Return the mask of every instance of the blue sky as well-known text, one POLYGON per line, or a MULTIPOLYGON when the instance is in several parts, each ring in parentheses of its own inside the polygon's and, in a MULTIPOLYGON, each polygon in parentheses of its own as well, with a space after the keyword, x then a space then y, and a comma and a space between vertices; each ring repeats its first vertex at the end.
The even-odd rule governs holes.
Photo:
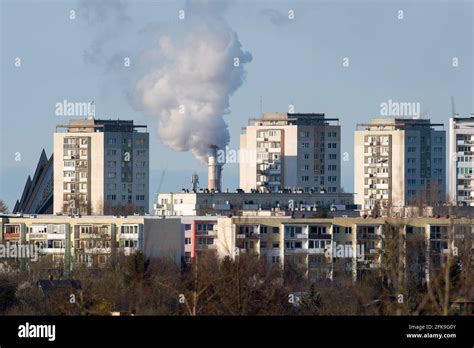
MULTIPOLYGON (((455 97, 457 113, 464 116, 474 112, 473 27, 474 1, 247 1, 233 1, 228 5, 224 15, 229 25, 238 35, 243 50, 250 52, 253 58, 246 66, 246 80, 230 98, 230 113, 225 116, 231 137, 229 147, 238 148, 241 129, 248 119, 259 116, 261 97, 264 111, 288 111, 288 104, 294 104, 297 112, 321 112, 340 119, 343 134, 342 151, 348 153, 349 161, 343 163, 342 186, 350 193, 353 188, 353 132, 357 123, 366 122, 380 114, 380 103, 388 100, 421 102, 422 115, 447 126, 451 111, 451 96, 455 97), (295 20, 287 20, 288 10, 294 10, 295 20), (452 67, 453 56, 459 58, 459 67, 452 67), (349 57, 349 67, 343 67, 343 57, 349 57), (400 9, 404 18, 398 19, 400 9)), ((133 108, 129 100, 130 87, 147 67, 134 65, 128 70, 113 63, 127 54, 133 57, 155 46, 158 38, 167 35, 178 41, 187 33, 178 18, 178 11, 186 6, 184 1, 126 1, 122 12, 111 11, 104 13, 124 15, 121 21, 108 17, 91 23, 84 16, 84 7, 76 2, 1 0, 0 37, 1 80, 0 91, 0 195, 11 208, 20 195, 28 174, 32 175, 42 148, 50 155, 55 125, 68 122, 68 117, 55 115, 55 104, 65 99, 72 101, 95 100, 97 117, 131 119, 137 123, 149 125, 151 158, 150 196, 154 197, 162 180, 161 191, 171 191, 190 185, 191 173, 200 173, 202 183, 206 182, 206 168, 189 153, 174 151, 162 144, 155 130, 156 123, 133 108), (85 52, 91 52, 95 41, 102 50, 94 63, 85 59, 85 52), (70 10, 76 10, 76 20, 69 19, 70 10), (21 58, 21 67, 14 66, 16 56, 21 58), (21 161, 15 161, 15 153, 21 153, 21 161)), ((238 165, 225 165, 223 187, 236 188, 238 184, 238 165)))

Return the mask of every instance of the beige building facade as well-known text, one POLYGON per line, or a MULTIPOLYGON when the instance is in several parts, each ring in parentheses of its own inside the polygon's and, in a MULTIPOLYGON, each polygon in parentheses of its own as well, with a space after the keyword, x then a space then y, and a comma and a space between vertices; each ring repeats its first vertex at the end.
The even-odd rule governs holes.
POLYGON ((374 119, 368 124, 359 124, 354 135, 354 181, 355 203, 361 205, 363 210, 370 210, 377 206, 382 209, 390 207, 402 207, 423 199, 430 203, 445 201, 446 185, 446 138, 444 130, 438 128, 443 124, 431 124, 429 120, 423 119, 374 119))
POLYGON ((132 121, 86 119, 88 120, 71 120, 68 125, 57 126, 57 130, 54 134, 54 200, 53 213, 93 215, 112 214, 117 210, 128 207, 129 213, 148 213, 149 201, 149 134, 139 130, 147 127, 134 125, 132 121), (66 130, 60 133, 58 129, 66 130))
POLYGON ((278 192, 288 188, 300 188, 305 192, 319 192, 323 190, 329 193, 341 193, 340 169, 340 127, 337 119, 326 118, 324 114, 280 113, 263 113, 262 118, 249 120, 249 125, 243 128, 243 133, 240 137, 240 151, 241 155, 240 172, 240 188, 247 192, 254 190, 265 192, 278 192))

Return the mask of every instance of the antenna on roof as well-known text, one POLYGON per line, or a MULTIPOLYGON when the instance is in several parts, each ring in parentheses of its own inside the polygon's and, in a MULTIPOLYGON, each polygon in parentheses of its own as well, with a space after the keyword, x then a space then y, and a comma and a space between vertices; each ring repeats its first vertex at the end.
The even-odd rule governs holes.
POLYGON ((263 99, 261 95, 260 97, 260 115, 262 115, 263 109, 263 99))
POLYGON ((452 113, 452 117, 455 117, 459 115, 456 112, 455 105, 455 101, 454 96, 451 96, 451 101, 452 113))
POLYGON ((91 101, 89 104, 88 115, 87 119, 91 120, 95 118, 95 101, 91 101))

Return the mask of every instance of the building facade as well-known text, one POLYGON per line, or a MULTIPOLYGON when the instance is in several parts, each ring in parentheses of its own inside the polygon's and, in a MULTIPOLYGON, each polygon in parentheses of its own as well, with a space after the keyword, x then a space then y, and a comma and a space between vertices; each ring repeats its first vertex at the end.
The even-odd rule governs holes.
POLYGON ((445 202, 446 188, 446 144, 445 131, 437 128, 444 126, 440 124, 432 124, 429 120, 423 119, 374 119, 368 124, 359 124, 355 132, 354 167, 354 177, 355 203, 362 205, 363 210, 370 210, 377 206, 382 209, 390 207, 401 207, 415 203, 419 200, 431 204, 435 202, 445 202))
POLYGON ((470 206, 474 206, 474 117, 468 117, 464 118, 456 117, 451 117, 449 123, 449 189, 450 201, 458 205, 470 206))
POLYGON ((32 179, 29 175, 28 177, 20 199, 16 201, 15 205, 13 209, 13 213, 42 214, 49 214, 53 212, 53 155, 48 159, 44 150, 43 149, 32 179))
POLYGON ((315 212, 328 210, 335 214, 339 211, 342 214, 354 214, 359 215, 358 211, 359 207, 353 204, 353 194, 347 193, 306 193, 299 191, 286 190, 280 193, 261 193, 257 192, 249 193, 240 191, 238 192, 209 192, 207 189, 202 192, 191 192, 161 193, 157 195, 157 202, 154 204, 155 214, 165 216, 189 216, 212 215, 223 215, 232 214, 236 215, 249 214, 253 212, 269 212, 285 214, 295 212, 315 212))
POLYGON ((136 213, 148 213, 149 201, 149 135, 146 130, 146 126, 134 125, 133 121, 86 119, 88 120, 71 120, 68 125, 59 125, 54 135, 54 213, 66 213, 92 215, 113 214, 117 212, 136 213), (58 129, 65 129, 65 132, 59 132, 58 129))
POLYGON ((62 264, 65 270, 71 270, 78 264, 96 267, 106 264, 115 255, 122 253, 126 255, 139 251, 150 257, 159 256, 172 258, 178 266, 184 256, 183 240, 184 236, 180 219, 165 219, 141 216, 120 217, 106 216, 92 216, 68 217, 53 215, 47 215, 11 216, 0 216, 0 244, 34 246, 37 257, 50 256, 53 262, 62 264))
POLYGON ((249 125, 243 128, 244 132, 240 137, 240 188, 247 192, 254 190, 265 192, 277 192, 287 188, 300 188, 305 192, 319 192, 323 190, 329 193, 341 193, 340 164, 340 127, 337 119, 325 118, 325 114, 279 113, 264 113, 261 119, 249 119, 249 125))

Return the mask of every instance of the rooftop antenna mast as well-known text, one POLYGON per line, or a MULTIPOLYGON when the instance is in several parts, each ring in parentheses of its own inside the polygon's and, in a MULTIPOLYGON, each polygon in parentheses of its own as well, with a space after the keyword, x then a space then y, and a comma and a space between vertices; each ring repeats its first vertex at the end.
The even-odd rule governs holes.
POLYGON ((455 100, 454 96, 451 96, 451 103, 452 113, 452 117, 455 117, 459 115, 456 112, 455 104, 455 100))
POLYGON ((260 97, 260 115, 262 115, 263 109, 263 99, 261 95, 260 97))

